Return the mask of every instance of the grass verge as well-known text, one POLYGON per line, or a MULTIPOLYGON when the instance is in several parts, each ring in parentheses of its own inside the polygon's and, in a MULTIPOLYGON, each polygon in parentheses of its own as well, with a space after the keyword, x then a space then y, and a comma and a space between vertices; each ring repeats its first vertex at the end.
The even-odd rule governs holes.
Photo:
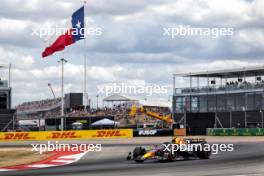
POLYGON ((34 152, 29 149, 25 148, 21 149, 22 148, 16 149, 17 148, 13 148, 11 149, 0 149, 0 167, 4 167, 17 165, 24 164, 28 164, 46 159, 46 158, 51 156, 54 154, 46 153, 40 154, 36 152, 34 152))

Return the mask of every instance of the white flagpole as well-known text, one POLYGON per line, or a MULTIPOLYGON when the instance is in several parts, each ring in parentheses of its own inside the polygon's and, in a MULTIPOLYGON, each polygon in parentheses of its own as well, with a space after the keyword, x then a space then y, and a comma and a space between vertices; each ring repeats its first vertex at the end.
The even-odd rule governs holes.
MULTIPOLYGON (((87 84, 87 65, 86 50, 86 35, 84 37, 84 97, 83 95, 84 99, 84 109, 86 112, 87 108, 86 110, 88 103, 88 96, 86 84, 87 84)), ((84 0, 84 28, 86 28, 85 16, 85 12, 86 0, 84 0)), ((87 33, 83 33, 85 34, 87 33)))

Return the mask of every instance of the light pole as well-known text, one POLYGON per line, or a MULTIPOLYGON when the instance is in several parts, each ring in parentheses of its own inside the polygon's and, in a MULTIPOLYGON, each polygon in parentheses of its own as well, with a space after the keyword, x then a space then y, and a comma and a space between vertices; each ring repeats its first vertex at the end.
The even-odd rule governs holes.
POLYGON ((264 124, 263 123, 264 118, 263 120, 263 113, 262 109, 260 110, 261 116, 261 125, 262 129, 264 124))
POLYGON ((66 59, 62 58, 57 62, 60 63, 61 63, 61 75, 62 73, 61 80, 61 131, 65 130, 64 129, 64 63, 67 63, 68 61, 66 59))
MULTIPOLYGON (((175 81, 176 81, 176 77, 175 77, 175 74, 173 74, 173 90, 172 90, 172 97, 174 97, 175 94, 175 81)), ((176 109, 173 108, 176 108, 176 104, 175 104, 175 107, 173 103, 174 103, 173 98, 172 98, 172 119, 174 119, 174 117, 175 116, 174 113, 176 109)), ((176 103, 176 102, 175 103, 176 103)))
POLYGON ((246 108, 244 106, 243 108, 245 121, 245 128, 247 128, 247 115, 246 108))
POLYGON ((232 128, 232 110, 230 110, 230 128, 232 128))
POLYGON ((97 111, 98 109, 98 100, 99 94, 96 95, 97 101, 97 111))
POLYGON ((185 105, 184 107, 184 127, 186 130, 187 120, 187 109, 185 105))
POLYGON ((10 89, 11 86, 11 63, 9 64, 8 73, 8 85, 10 89))
POLYGON ((170 95, 168 97, 168 102, 172 101, 171 100, 171 96, 172 97, 174 96, 170 95))

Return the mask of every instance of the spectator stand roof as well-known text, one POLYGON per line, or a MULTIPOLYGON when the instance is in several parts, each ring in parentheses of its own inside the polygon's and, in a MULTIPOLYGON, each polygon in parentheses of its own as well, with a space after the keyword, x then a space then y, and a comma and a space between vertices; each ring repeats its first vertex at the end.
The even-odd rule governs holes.
POLYGON ((139 102, 140 105, 150 107, 160 107, 167 108, 165 107, 170 108, 172 106, 170 102, 156 101, 141 100, 139 102))
POLYGON ((91 124, 93 126, 114 126, 119 125, 119 122, 114 121, 106 118, 99 120, 91 124))
POLYGON ((116 94, 112 94, 114 95, 111 95, 107 97, 104 98, 103 101, 111 102, 118 101, 139 101, 137 99, 124 95, 116 94))
POLYGON ((260 76, 264 76, 264 66, 260 66, 256 67, 249 67, 237 68, 220 70, 210 71, 197 72, 191 73, 192 72, 186 73, 173 74, 175 75, 173 76, 191 77, 201 77, 222 78, 234 78, 251 77, 260 76))

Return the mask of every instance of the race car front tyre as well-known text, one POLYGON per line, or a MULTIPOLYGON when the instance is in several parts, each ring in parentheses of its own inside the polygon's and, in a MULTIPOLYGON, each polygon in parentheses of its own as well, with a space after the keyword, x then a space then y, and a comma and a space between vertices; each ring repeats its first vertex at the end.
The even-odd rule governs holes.
POLYGON ((145 161, 140 158, 146 153, 146 152, 145 148, 140 147, 136 147, 133 152, 133 157, 134 161, 139 162, 137 163, 141 163, 145 161))

